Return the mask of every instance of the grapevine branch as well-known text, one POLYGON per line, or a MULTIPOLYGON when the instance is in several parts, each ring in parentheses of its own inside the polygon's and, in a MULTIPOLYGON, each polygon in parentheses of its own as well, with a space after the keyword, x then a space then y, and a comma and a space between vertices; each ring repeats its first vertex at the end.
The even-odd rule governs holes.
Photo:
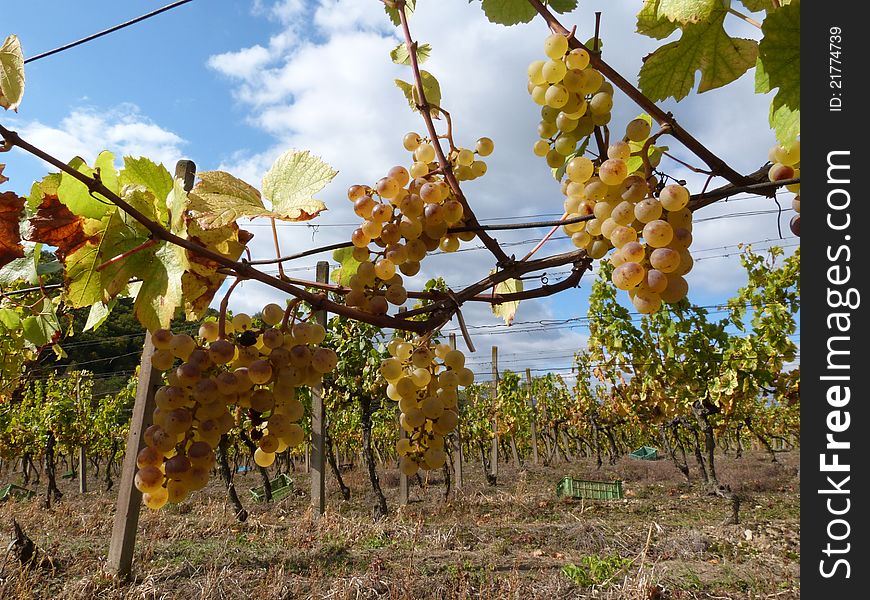
MULTIPOLYGON (((732 185, 741 185, 746 183, 745 178, 717 156, 678 124, 672 114, 665 112, 601 58, 600 53, 591 50, 572 36, 568 39, 570 48, 581 48, 590 53, 590 63, 618 88, 661 125, 667 124, 671 129, 670 134, 709 166, 712 171, 728 180, 732 185)), ((540 0, 527 0, 545 21, 553 32, 568 36, 569 32, 540 0)))

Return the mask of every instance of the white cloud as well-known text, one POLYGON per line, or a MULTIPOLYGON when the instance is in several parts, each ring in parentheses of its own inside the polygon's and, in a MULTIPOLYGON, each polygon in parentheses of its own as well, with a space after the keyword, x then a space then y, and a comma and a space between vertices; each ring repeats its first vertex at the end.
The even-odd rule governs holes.
POLYGON ((56 125, 49 125, 38 121, 18 122, 16 126, 24 139, 65 162, 78 155, 91 164, 102 149, 111 149, 118 159, 125 155, 145 156, 170 167, 183 156, 181 148, 186 143, 179 135, 163 128, 141 113, 138 107, 132 104, 124 104, 109 110, 99 110, 91 107, 74 109, 56 125))

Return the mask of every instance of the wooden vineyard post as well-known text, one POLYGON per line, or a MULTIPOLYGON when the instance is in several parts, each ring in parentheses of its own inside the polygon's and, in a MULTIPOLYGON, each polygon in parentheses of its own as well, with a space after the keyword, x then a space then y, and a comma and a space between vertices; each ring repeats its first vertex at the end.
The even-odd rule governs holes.
POLYGON ((79 489, 81 495, 87 493, 87 460, 86 449, 83 447, 79 447, 78 452, 79 489))
MULTIPOLYGON (((311 451, 310 464, 311 486, 310 496, 314 519, 318 518, 324 514, 326 506, 325 480, 326 474, 326 418, 322 395, 322 383, 311 387, 311 451)), ((316 281, 320 283, 328 283, 329 277, 329 263, 325 261, 318 261, 316 268, 316 281)), ((320 310, 315 313, 316 322, 325 328, 327 324, 327 314, 325 310, 320 310)))
MULTIPOLYGON (((493 437, 491 455, 491 474, 494 480, 498 477, 498 447, 499 443, 498 426, 498 418, 494 416, 492 425, 493 429, 493 437)), ((492 404, 494 412, 496 414, 495 409, 498 393, 498 350, 497 346, 492 346, 492 368, 491 372, 492 378, 492 404)))
POLYGON ((539 457, 538 456, 537 433, 537 425, 536 421, 537 415, 537 402, 532 396, 532 381, 530 368, 526 368, 526 375, 527 387, 529 395, 529 403, 531 407, 531 416, 530 429, 532 445, 533 459, 533 464, 538 464, 539 457))
MULTIPOLYGON (((150 333, 146 332, 139 372, 139 377, 123 465, 108 557, 108 569, 118 576, 125 578, 130 576, 141 503, 142 494, 135 486, 134 481, 138 451, 144 446, 143 432, 152 424, 152 416, 155 406, 155 392, 161 384, 161 373, 152 367, 151 358, 154 348, 150 333)), ((189 160, 180 160, 176 165, 175 177, 183 180, 184 189, 188 191, 192 190, 195 173, 195 164, 189 160)))
MULTIPOLYGON (((455 491, 463 488, 462 453, 461 432, 461 409, 457 402, 457 411, 460 416, 459 422, 457 424, 453 437, 454 441, 453 454, 454 478, 453 486, 455 491)), ((456 333, 451 333, 449 338, 451 348, 456 349, 456 333)))
POLYGON ((144 445, 143 433, 151 425, 153 412, 155 407, 155 393, 160 384, 161 374, 151 366, 151 356, 154 350, 150 333, 146 333, 134 407, 127 442, 127 448, 123 464, 113 528, 108 557, 108 565, 110 570, 120 577, 126 578, 130 575, 142 495, 134 484, 137 454, 144 445))

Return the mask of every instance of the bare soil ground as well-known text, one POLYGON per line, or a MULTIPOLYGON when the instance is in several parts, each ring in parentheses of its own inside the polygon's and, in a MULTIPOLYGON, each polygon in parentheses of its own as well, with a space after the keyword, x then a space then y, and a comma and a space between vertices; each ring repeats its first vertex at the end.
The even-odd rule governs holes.
POLYGON ((626 458, 597 470, 592 460, 552 465, 501 466, 497 487, 487 485, 479 464, 466 464, 465 488, 445 502, 441 477, 432 477, 427 488, 411 487, 411 503, 399 510, 396 471, 382 472, 381 480, 392 512, 385 520, 373 521, 366 476, 361 467, 344 474, 353 494, 350 501, 343 501, 331 476, 328 485, 329 512, 316 522, 308 511, 308 475, 292 473, 296 494, 272 505, 254 504, 247 490, 261 482, 255 473, 237 477, 237 487, 251 514, 245 523, 236 522, 218 480, 183 504, 154 512, 142 508, 132 581, 121 583, 108 574, 105 568, 115 502, 114 494, 97 491, 80 496, 73 481, 63 480, 64 499, 48 510, 41 509, 41 499, 0 502, 0 535, 12 536, 12 518, 55 562, 55 568, 21 568, 8 553, 0 566, 0 599, 59 599, 307 599, 455 599, 562 599, 585 598, 653 600, 684 599, 791 599, 800 597, 798 451, 779 453, 776 465, 764 453, 749 453, 740 459, 720 457, 719 477, 742 497, 740 525, 720 525, 729 513, 729 504, 687 483, 669 461, 639 461, 626 458), (625 500, 600 501, 557 499, 554 488, 563 475, 602 481, 624 480, 625 500))

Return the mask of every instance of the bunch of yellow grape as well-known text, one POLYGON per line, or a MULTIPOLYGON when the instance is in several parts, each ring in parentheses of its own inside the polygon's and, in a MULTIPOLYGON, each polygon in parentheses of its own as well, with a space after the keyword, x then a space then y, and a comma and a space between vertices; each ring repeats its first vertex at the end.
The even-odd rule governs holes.
POLYGON ((326 334, 320 324, 301 321, 290 324, 281 306, 270 304, 263 308, 262 317, 265 327, 255 329, 250 316, 240 313, 225 321, 223 337, 218 322, 208 321, 201 325, 197 338, 163 329, 152 332, 155 349, 151 357, 153 367, 164 372, 164 385, 156 391, 153 424, 143 433, 146 445, 138 454, 135 482, 148 508, 157 509, 168 503, 180 503, 193 491, 201 489, 207 484, 220 438, 238 424, 236 415, 247 411, 250 436, 258 445, 253 458, 257 464, 266 468, 274 462, 276 453, 302 444, 304 433, 299 423, 305 411, 296 394, 296 387, 320 383, 324 374, 336 368, 337 356, 333 350, 319 346, 326 334))
MULTIPOLYGON (((436 163, 436 152, 432 142, 412 132, 404 136, 403 147, 413 154, 410 169, 396 165, 373 186, 352 185, 347 194, 363 224, 352 233, 353 257, 361 263, 349 282, 350 291, 345 298, 345 304, 379 315, 387 314, 390 305, 401 306, 408 299, 402 275, 413 276, 419 272, 421 262, 428 253, 440 249, 446 252, 454 252, 460 247, 460 241, 474 240, 474 232, 448 234, 448 228, 463 226, 467 217, 462 203, 457 199, 436 163)), ((451 167, 458 180, 474 179, 486 173, 486 163, 478 158, 488 156, 493 150, 493 141, 486 137, 478 139, 475 150, 457 147, 449 156, 451 167)))
POLYGON ((590 54, 582 49, 569 50, 567 37, 554 33, 545 40, 544 49, 548 59, 533 62, 528 69, 529 91, 534 101, 542 105, 539 134, 542 139, 535 143, 534 154, 545 157, 550 168, 564 169, 565 178, 561 182, 566 218, 587 218, 562 227, 576 247, 585 250, 592 259, 600 259, 611 253, 609 261, 614 265, 612 281, 619 289, 627 291, 636 309, 643 314, 655 313, 664 302, 675 303, 687 296, 688 285, 684 277, 692 268, 693 260, 688 250, 692 240, 692 213, 687 207, 690 197, 688 190, 680 184, 659 186, 655 177, 645 171, 657 165, 663 152, 650 142, 651 123, 642 117, 628 122, 623 139, 610 143, 604 155, 593 161, 577 151, 578 142, 592 134, 596 126, 602 126, 610 122, 613 88, 598 71, 589 66, 590 54))
MULTIPOLYGON (((778 145, 772 147, 768 154, 768 159, 772 164, 768 171, 768 177, 771 182, 782 181, 800 177, 800 141, 798 140, 788 148, 778 145)), ((795 193, 792 203, 793 208, 797 214, 793 216, 790 222, 790 229, 794 235, 799 236, 800 222, 800 182, 785 186, 789 191, 795 193)))
POLYGON ((458 421, 458 388, 470 385, 474 379, 473 371, 465 367, 465 358, 462 352, 454 349, 448 344, 436 344, 433 349, 428 342, 417 345, 397 337, 388 344, 388 351, 391 356, 382 362, 380 372, 387 381, 387 396, 398 403, 400 411, 400 425, 408 435, 399 439, 396 446, 400 459, 400 470, 407 475, 413 475, 420 469, 428 470, 440 468, 445 464, 444 437, 456 428, 458 421))
POLYGON ((569 49, 567 36, 554 33, 545 40, 544 48, 547 59, 533 61, 528 68, 528 90, 534 102, 542 106, 538 132, 540 139, 533 146, 534 154, 545 158, 550 167, 557 168, 564 164, 566 157, 574 153, 580 140, 591 135, 595 126, 602 126, 610 122, 613 103, 613 88, 596 69, 590 66, 590 55, 585 49, 569 49))

